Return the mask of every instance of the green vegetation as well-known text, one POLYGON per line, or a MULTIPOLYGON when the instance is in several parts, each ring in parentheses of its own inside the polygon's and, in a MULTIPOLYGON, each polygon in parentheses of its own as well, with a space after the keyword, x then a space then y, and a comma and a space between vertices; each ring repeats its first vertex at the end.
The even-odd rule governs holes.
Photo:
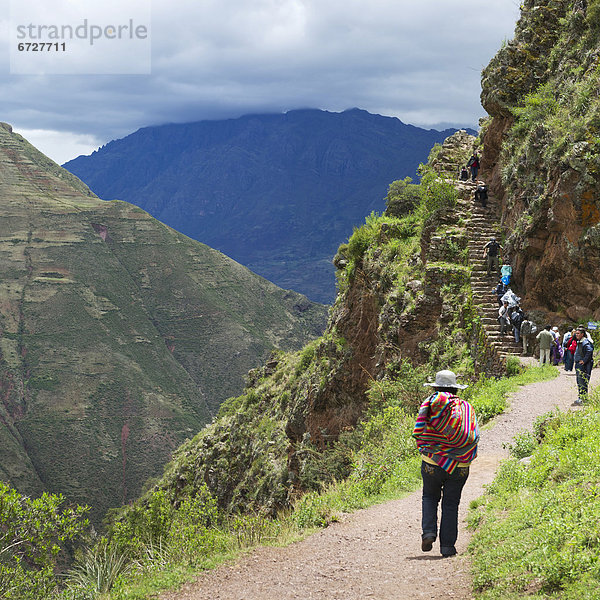
POLYGON ((549 414, 538 420, 532 433, 526 432, 517 436, 511 450, 513 457, 504 463, 495 480, 484 497, 474 503, 469 518, 471 526, 476 529, 471 545, 476 586, 482 600, 521 598, 525 595, 534 598, 559 598, 563 600, 596 599, 600 588, 600 469, 598 461, 598 448, 600 444, 600 393, 597 389, 591 396, 589 405, 581 412, 549 414), (518 459, 531 455, 526 463, 518 459))
POLYGON ((5 127, 0 127, 0 160, 3 172, 3 200, 0 204, 0 374, 0 479, 11 483, 19 492, 37 497, 44 490, 60 490, 70 502, 90 505, 89 519, 99 530, 107 510, 137 498, 149 478, 158 477, 177 446, 197 433, 216 414, 222 400, 242 392, 246 373, 266 359, 274 348, 296 350, 322 333, 328 308, 312 303, 298 293, 282 290, 215 251, 168 228, 137 208, 120 201, 105 202, 93 196, 81 182, 59 167, 5 127), (42 191, 40 181, 48 182, 42 191))
POLYGON ((600 218, 595 200, 600 189, 600 99, 597 92, 600 81, 600 69, 596 57, 600 31, 598 16, 600 10, 597 1, 587 3, 587 7, 563 0, 543 3, 526 2, 522 9, 522 15, 514 40, 501 50, 484 71, 484 106, 489 105, 491 114, 510 115, 514 121, 502 146, 502 182, 507 191, 508 207, 520 217, 509 238, 508 250, 523 250, 526 246, 527 240, 538 227, 544 227, 547 212, 560 211, 566 201, 577 210, 578 240, 568 235, 571 250, 580 245, 600 249, 600 243, 595 228, 600 218))
MULTIPOLYGON (((201 570, 213 567, 247 549, 260 544, 286 544, 336 520, 343 513, 401 496, 419 486, 419 459, 411 435, 417 407, 427 393, 423 387, 425 371, 418 369, 413 373, 407 364, 395 382, 373 382, 369 390, 369 409, 365 420, 351 433, 352 443, 347 440, 345 445, 350 463, 349 476, 341 481, 331 481, 320 490, 305 494, 289 509, 279 512, 274 519, 266 510, 248 514, 232 514, 218 508, 216 500, 203 484, 195 495, 187 495, 178 503, 173 501, 172 490, 159 489, 146 496, 144 501, 129 508, 113 521, 109 536, 90 542, 88 550, 78 551, 75 564, 63 577, 62 591, 57 591, 54 573, 60 546, 48 544, 48 539, 71 540, 81 535, 86 525, 83 509, 56 511, 62 502, 61 498, 46 496, 39 501, 24 499, 8 488, 2 489, 2 531, 8 531, 4 525, 8 519, 14 531, 27 532, 27 543, 35 544, 35 563, 16 560, 10 547, 16 537, 13 533, 4 535, 0 549, 0 565, 9 576, 15 591, 2 597, 25 599, 89 600, 100 597, 116 600, 142 600, 158 590, 178 586, 201 570), (44 518, 43 535, 31 527, 33 520, 44 518), (23 507, 16 517, 15 506, 23 507)), ((475 407, 484 406, 488 397, 502 398, 521 384, 555 375, 555 368, 529 369, 515 378, 483 381, 467 389, 466 394, 475 407)), ((547 420, 539 427, 542 432, 553 421, 547 420)), ((505 404, 498 401, 495 405, 499 413, 505 404)), ((33 557, 33 544, 28 551, 33 557)), ((488 418, 481 414, 482 423, 488 418)))
MULTIPOLYGON (((349 475, 346 479, 322 486, 322 490, 307 493, 289 510, 282 511, 274 518, 264 511, 244 515, 228 513, 219 509, 215 500, 205 486, 200 486, 196 495, 185 496, 179 503, 173 503, 172 490, 157 490, 116 518, 111 528, 110 536, 93 542, 86 551, 78 551, 75 565, 66 575, 62 592, 57 591, 54 573, 60 546, 47 540, 69 541, 81 535, 86 524, 83 509, 56 511, 62 502, 62 498, 46 496, 36 502, 21 498, 17 493, 5 487, 1 490, 3 544, 0 548, 0 565, 6 581, 10 581, 13 592, 4 591, 6 598, 32 599, 91 600, 109 592, 111 600, 144 599, 158 590, 178 586, 200 570, 212 567, 244 550, 259 544, 286 544, 336 520, 341 514, 401 495, 419 486, 418 456, 411 435, 417 407, 426 394, 423 385, 426 370, 412 370, 406 362, 395 381, 373 381, 370 387, 368 415, 358 428, 351 433, 352 443, 347 440, 345 446, 350 463, 349 475), (10 546, 26 532, 28 547, 19 548, 19 552, 36 558, 25 563, 10 546), (43 518, 43 532, 31 527, 32 521, 43 518)), ((501 398, 521 384, 555 375, 555 368, 530 369, 517 377, 506 380, 489 380, 470 387, 466 392, 474 407, 487 406, 487 397, 501 398)), ((495 402, 497 413, 506 405, 502 402, 495 402)))
POLYGON ((59 495, 43 494, 40 498, 34 499, 24 497, 4 483, 0 482, 0 597, 4 600, 41 600, 49 597, 54 593, 56 586, 55 574, 58 566, 68 555, 69 544, 80 537, 87 525, 84 515, 87 509, 83 507, 64 508, 64 498, 59 495))

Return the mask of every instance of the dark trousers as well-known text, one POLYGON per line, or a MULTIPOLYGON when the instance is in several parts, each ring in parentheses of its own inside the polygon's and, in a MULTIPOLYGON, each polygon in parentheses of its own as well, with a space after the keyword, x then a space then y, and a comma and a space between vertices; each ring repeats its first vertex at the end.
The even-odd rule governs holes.
POLYGON ((438 536, 438 527, 437 523, 438 507, 441 498, 441 520, 439 530, 440 548, 442 554, 456 554, 455 545, 458 535, 458 509, 462 491, 469 474, 469 467, 457 467, 451 475, 440 467, 422 461, 421 470, 423 482, 422 511, 422 526, 423 536, 431 535, 438 536))
POLYGON ((571 371, 573 368, 574 362, 574 358, 573 353, 566 349, 564 351, 564 367, 566 371, 571 371))
POLYGON ((496 254, 496 256, 490 256, 488 253, 487 258, 487 275, 490 276, 491 271, 494 270, 495 272, 499 272, 499 258, 496 254))
POLYGON ((588 388, 590 376, 584 366, 576 365, 575 364, 576 378, 578 389, 578 399, 582 401, 587 400, 588 392, 588 388))

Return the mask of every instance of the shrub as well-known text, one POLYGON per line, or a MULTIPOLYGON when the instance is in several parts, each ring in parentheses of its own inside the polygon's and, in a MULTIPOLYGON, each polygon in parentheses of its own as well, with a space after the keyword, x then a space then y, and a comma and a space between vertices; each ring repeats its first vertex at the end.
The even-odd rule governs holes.
POLYGON ((130 564, 126 555, 118 551, 115 547, 111 547, 106 539, 102 539, 95 547, 88 548, 76 562, 75 566, 66 574, 66 580, 72 589, 83 589, 94 595, 110 591, 120 575, 127 573, 130 568, 130 564))
POLYGON ((523 371, 523 367, 521 365, 519 358, 515 356, 511 356, 507 358, 506 367, 506 374, 509 376, 513 376, 517 375, 523 371))
POLYGON ((24 497, 4 483, 0 481, 0 597, 4 600, 42 600, 49 597, 57 584, 55 573, 59 561, 66 559, 65 544, 79 539, 89 524, 84 517, 88 507, 63 507, 64 496, 45 493, 39 498, 35 499, 24 497))

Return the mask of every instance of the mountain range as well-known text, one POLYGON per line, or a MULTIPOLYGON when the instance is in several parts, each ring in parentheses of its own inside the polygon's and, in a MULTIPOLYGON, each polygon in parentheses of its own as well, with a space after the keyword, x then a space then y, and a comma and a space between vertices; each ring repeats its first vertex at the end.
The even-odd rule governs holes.
POLYGON ((414 175, 420 162, 425 162, 433 145, 441 142, 456 130, 427 130, 402 123, 399 119, 372 114, 358 108, 339 113, 308 109, 278 114, 250 115, 235 119, 146 127, 124 138, 110 142, 89 156, 80 156, 63 166, 84 181, 100 197, 108 200, 116 198, 135 204, 178 231, 217 249, 282 287, 299 291, 318 302, 332 302, 335 292, 335 276, 331 261, 340 242, 348 238, 372 211, 383 211, 388 185, 394 180, 414 175))
POLYGON ((327 309, 294 292, 283 290, 219 253, 165 226, 139 208, 121 201, 106 202, 96 197, 82 182, 44 156, 6 124, 0 124, 0 412, 0 480, 9 482, 22 493, 36 495, 43 491, 61 492, 71 501, 93 505, 92 517, 95 522, 110 508, 138 496, 145 481, 161 472, 173 449, 212 419, 222 401, 241 392, 246 372, 263 361, 274 348, 297 348, 323 330, 327 309))

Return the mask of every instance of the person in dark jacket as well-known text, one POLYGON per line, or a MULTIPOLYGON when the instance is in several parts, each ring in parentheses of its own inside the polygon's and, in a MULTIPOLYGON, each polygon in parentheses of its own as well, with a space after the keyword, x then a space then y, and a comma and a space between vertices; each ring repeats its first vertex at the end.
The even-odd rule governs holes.
POLYGON ((475 202, 480 202, 483 208, 487 208, 488 193, 487 186, 483 182, 479 182, 475 192, 474 197, 475 202))
POLYGON ((515 342, 518 343, 520 342, 520 332, 521 324, 524 318, 524 314, 521 308, 517 305, 510 314, 510 321, 513 327, 513 331, 515 342))
POLYGON ((501 279, 493 292, 497 297, 499 307, 502 306, 503 302, 502 303, 502 298, 508 289, 508 285, 506 285, 501 279))
POLYGON ((480 163, 478 153, 475 151, 466 165, 470 168, 472 181, 475 182, 477 177, 478 172, 480 167, 480 163))
POLYGON ((574 356, 574 360, 578 390, 578 399, 572 404, 576 406, 582 405, 587 399, 589 382, 593 365, 593 346, 587 337, 585 328, 581 326, 575 330, 575 334, 577 341, 577 345, 574 356))
POLYGON ((499 271, 499 251, 503 251, 503 247, 497 242, 495 237, 492 237, 488 243, 483 247, 483 257, 487 262, 487 275, 489 278, 491 270, 494 270, 497 274, 499 271))

